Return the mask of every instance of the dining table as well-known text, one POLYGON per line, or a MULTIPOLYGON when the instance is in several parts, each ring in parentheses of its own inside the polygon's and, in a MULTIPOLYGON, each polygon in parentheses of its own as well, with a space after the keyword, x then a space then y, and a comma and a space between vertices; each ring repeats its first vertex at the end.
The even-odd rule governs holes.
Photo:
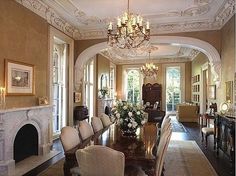
POLYGON ((125 157, 125 166, 129 165, 136 164, 143 166, 150 166, 154 165, 156 157, 155 156, 157 145, 158 129, 155 123, 147 123, 137 129, 135 134, 127 135, 122 131, 116 123, 112 123, 109 127, 103 128, 105 129, 99 131, 92 136, 83 141, 76 147, 66 152, 65 151, 64 175, 70 175, 70 168, 77 166, 78 164, 76 160, 75 152, 79 149, 84 148, 90 145, 101 145, 109 147, 113 149, 124 153, 125 157))

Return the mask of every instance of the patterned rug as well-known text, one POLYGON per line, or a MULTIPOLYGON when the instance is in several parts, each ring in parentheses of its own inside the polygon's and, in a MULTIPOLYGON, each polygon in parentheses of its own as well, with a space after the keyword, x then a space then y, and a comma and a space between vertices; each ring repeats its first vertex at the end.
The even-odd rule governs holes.
MULTIPOLYGON (((166 157, 165 164, 165 170, 164 175, 167 176, 217 176, 217 175, 214 169, 201 150, 195 141, 181 141, 171 140, 169 146, 166 157)), ((63 167, 64 159, 63 159, 51 166, 46 170, 40 174, 38 175, 41 176, 63 176, 63 167)))
POLYGON ((171 118, 172 130, 174 132, 182 132, 186 133, 188 131, 184 128, 183 124, 176 119, 176 116, 174 116, 170 115, 169 117, 171 118))

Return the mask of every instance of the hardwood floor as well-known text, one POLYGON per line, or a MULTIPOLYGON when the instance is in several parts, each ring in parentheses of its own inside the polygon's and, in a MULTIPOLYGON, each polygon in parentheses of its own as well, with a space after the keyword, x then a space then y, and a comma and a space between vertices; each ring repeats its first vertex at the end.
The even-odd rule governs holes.
MULTIPOLYGON (((190 140, 194 140, 199 146, 214 168, 219 176, 234 176, 232 168, 231 170, 231 165, 227 156, 224 155, 221 151, 218 158, 217 159, 216 153, 213 148, 213 136, 209 136, 208 146, 206 149, 203 142, 202 144, 201 140, 200 125, 196 123, 183 123, 184 126, 187 131, 186 133, 173 133, 172 135, 172 139, 190 140)), ((26 176, 34 176, 41 172, 51 165, 52 165, 64 157, 64 154, 62 146, 59 139, 58 139, 54 141, 53 148, 62 152, 48 161, 36 168, 24 175, 26 176)))

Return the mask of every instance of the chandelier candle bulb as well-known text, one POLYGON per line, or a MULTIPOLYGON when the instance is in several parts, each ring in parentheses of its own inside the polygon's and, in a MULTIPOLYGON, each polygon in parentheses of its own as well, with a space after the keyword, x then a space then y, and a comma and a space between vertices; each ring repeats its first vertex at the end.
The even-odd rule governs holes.
POLYGON ((110 22, 108 28, 108 30, 112 30, 113 26, 112 27, 112 22, 110 22))
POLYGON ((149 30, 150 29, 149 22, 147 22, 146 25, 146 29, 149 30))

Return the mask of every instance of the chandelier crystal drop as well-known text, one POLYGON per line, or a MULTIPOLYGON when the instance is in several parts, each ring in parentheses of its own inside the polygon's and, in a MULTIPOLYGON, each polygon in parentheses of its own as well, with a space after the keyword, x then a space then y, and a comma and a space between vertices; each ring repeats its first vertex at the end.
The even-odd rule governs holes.
POLYGON ((139 15, 133 15, 135 14, 129 12, 129 0, 128 1, 128 5, 127 12, 125 12, 122 16, 117 18, 116 30, 113 29, 113 23, 111 22, 109 23, 108 28, 108 45, 112 47, 117 47, 123 49, 127 48, 125 49, 137 48, 144 45, 148 46, 150 37, 150 26, 149 22, 144 22, 143 18, 139 15))
MULTIPOLYGON (((141 73, 145 76, 143 77, 150 77, 155 76, 153 77, 157 76, 158 71, 158 67, 153 64, 152 62, 148 62, 149 63, 147 63, 140 68, 141 73)), ((150 61, 150 56, 151 50, 149 50, 149 61, 150 61)))

